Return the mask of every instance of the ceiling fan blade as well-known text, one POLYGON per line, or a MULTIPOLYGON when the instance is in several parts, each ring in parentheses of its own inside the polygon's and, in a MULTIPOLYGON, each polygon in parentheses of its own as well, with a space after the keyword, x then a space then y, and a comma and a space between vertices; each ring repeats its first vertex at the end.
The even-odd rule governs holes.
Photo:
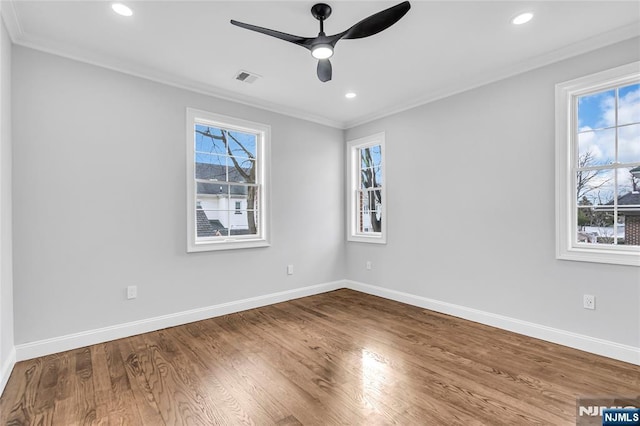
POLYGON ((323 59, 318 61, 317 72, 318 77, 322 82, 326 82, 331 80, 332 76, 332 67, 331 62, 327 59, 323 59))
POLYGON ((409 10, 411 6, 409 1, 404 1, 404 2, 370 16, 357 23, 343 33, 337 35, 342 35, 339 39, 355 39, 367 37, 374 35, 390 27, 403 17, 409 10))
POLYGON ((293 35, 257 26, 233 20, 231 20, 230 23, 239 27, 243 28, 264 34, 280 39, 299 45, 308 49, 310 49, 310 42, 314 38, 307 38, 293 35))

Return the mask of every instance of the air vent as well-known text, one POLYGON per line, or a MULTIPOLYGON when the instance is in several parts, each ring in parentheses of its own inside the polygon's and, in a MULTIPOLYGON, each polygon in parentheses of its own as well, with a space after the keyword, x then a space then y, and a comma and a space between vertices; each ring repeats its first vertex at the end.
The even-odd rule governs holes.
POLYGON ((235 79, 241 81, 245 83, 251 84, 255 82, 260 76, 256 74, 248 72, 248 71, 241 70, 236 74, 235 79))

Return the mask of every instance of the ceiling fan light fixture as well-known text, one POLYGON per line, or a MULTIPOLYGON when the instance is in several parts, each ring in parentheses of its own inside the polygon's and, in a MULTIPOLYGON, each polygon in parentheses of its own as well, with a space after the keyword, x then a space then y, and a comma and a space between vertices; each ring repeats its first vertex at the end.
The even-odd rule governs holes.
POLYGON ((331 45, 327 44, 319 44, 315 46, 314 46, 311 51, 312 56, 317 59, 327 59, 333 56, 333 48, 331 45))

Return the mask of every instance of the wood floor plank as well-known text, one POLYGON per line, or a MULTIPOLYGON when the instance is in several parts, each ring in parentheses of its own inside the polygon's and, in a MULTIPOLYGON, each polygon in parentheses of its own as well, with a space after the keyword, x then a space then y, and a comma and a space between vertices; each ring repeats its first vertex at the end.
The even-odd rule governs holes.
MULTIPOLYGON (((384 371, 389 377, 385 377, 384 381, 387 385, 394 382, 393 377, 398 376, 398 382, 394 389, 411 389, 410 398, 416 398, 418 403, 431 395, 448 395, 447 401, 457 407, 461 415, 465 412, 469 416, 474 415, 477 419, 484 415, 488 417, 495 417, 497 413, 493 412, 486 414, 482 411, 492 407, 490 403, 482 407, 473 407, 473 401, 479 399, 490 401, 489 397, 481 393, 486 390, 480 385, 467 385, 463 393, 442 369, 430 370, 422 365, 431 365, 430 360, 416 357, 410 353, 396 350, 395 345, 386 346, 379 340, 371 339, 372 331, 367 327, 360 329, 358 324, 351 324, 348 328, 352 334, 353 341, 359 343, 358 351, 362 352, 363 362, 363 374, 375 377, 384 371), (411 377, 418 377, 428 375, 431 381, 425 381, 422 389, 411 387, 411 382, 402 378, 411 377), (467 392, 476 392, 471 403, 467 400, 467 392), (367 336, 363 341, 362 336, 367 336)), ((522 405, 519 400, 515 400, 508 395, 503 395, 501 410, 508 409, 504 405, 507 400, 511 400, 512 404, 522 405)), ((490 393, 496 393, 494 389, 489 389, 490 393)), ((431 412, 425 415, 432 418, 431 412)), ((505 413, 501 412, 501 416, 506 417, 505 413)), ((426 418, 424 413, 419 418, 426 418)))
POLYGON ((36 417, 35 408, 37 401, 37 391, 44 362, 43 358, 37 358, 16 364, 2 396, 0 398, 0 418, 2 424, 13 425, 19 425, 28 424, 36 417))
POLYGON ((158 426, 165 425, 165 423, 161 416, 158 406, 145 376, 138 352, 134 346, 134 339, 128 338, 108 343, 113 345, 118 349, 124 364, 133 397, 133 401, 143 424, 158 425, 158 426))
POLYGON ((573 425, 576 420, 576 398, 583 396, 625 396, 640 404, 640 367, 362 293, 344 289, 326 293, 17 363, 0 400, 0 425, 292 425, 377 424, 420 425, 573 425))
MULTIPOLYGON (((232 369, 231 375, 238 377, 239 385, 248 388, 247 391, 261 394, 268 393, 270 398, 282 404, 283 408, 278 408, 278 414, 285 410, 293 411, 292 407, 304 406, 309 408, 299 413, 298 419, 304 424, 320 424, 323 417, 318 414, 317 402, 309 393, 298 387, 287 378, 281 371, 259 356, 255 346, 245 338, 238 338, 237 334, 229 333, 212 322, 200 322, 195 326, 203 328, 199 340, 207 345, 204 350, 210 352, 216 360, 222 362, 227 370, 232 369)), ((279 421, 292 417, 290 414, 282 417, 279 421)))
POLYGON ((96 402, 96 418, 106 420, 107 424, 122 425, 143 423, 131 392, 131 388, 120 353, 112 342, 94 346, 92 353, 92 364, 95 372, 93 376, 96 402))
POLYGON ((243 417, 250 418, 255 423, 259 424, 265 422, 271 424, 288 416, 288 410, 266 389, 253 376, 255 370, 249 361, 234 344, 224 339, 224 349, 219 348, 222 338, 218 335, 214 342, 207 333, 196 326, 194 327, 175 328, 175 335, 176 341, 181 343, 192 361, 198 366, 201 377, 205 377, 221 395, 217 399, 225 402, 227 406, 244 407, 252 408, 252 412, 247 412, 243 417), (213 356, 215 363, 210 362, 213 356), (194 334, 199 337, 194 340, 194 334))

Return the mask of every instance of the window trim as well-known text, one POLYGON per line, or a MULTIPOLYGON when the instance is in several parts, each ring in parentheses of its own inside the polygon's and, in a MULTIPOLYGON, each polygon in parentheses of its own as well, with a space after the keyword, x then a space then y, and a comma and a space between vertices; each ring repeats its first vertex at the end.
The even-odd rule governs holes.
POLYGON ((385 132, 379 133, 353 140, 347 142, 347 183, 346 188, 347 222, 347 241, 381 244, 387 244, 387 225, 388 221, 387 212, 387 205, 386 188, 387 184, 386 163, 385 132), (381 145, 381 170, 383 178, 383 184, 381 188, 381 193, 383 202, 381 211, 383 220, 381 226, 381 233, 369 235, 357 232, 357 217, 358 211, 354 194, 359 185, 360 157, 357 155, 358 149, 376 145, 381 145))
POLYGON ((640 247, 599 245, 594 247, 577 241, 577 206, 575 200, 576 179, 573 167, 577 152, 577 139, 574 130, 577 118, 576 109, 576 100, 579 96, 639 82, 640 74, 640 61, 639 61, 565 82, 556 84, 555 90, 556 100, 555 104, 556 126, 556 259, 566 260, 625 265, 640 266, 640 247))
POLYGON ((187 253, 197 252, 262 247, 270 246, 269 238, 271 225, 270 220, 270 149, 271 127, 268 125, 192 108, 186 108, 186 147, 187 221, 187 253), (215 127, 256 134, 256 158, 257 164, 256 183, 260 188, 261 195, 258 199, 259 222, 258 234, 250 236, 238 236, 221 239, 202 241, 197 241, 196 199, 197 199, 195 180, 195 164, 194 160, 195 150, 195 127, 196 123, 208 125, 215 127))

